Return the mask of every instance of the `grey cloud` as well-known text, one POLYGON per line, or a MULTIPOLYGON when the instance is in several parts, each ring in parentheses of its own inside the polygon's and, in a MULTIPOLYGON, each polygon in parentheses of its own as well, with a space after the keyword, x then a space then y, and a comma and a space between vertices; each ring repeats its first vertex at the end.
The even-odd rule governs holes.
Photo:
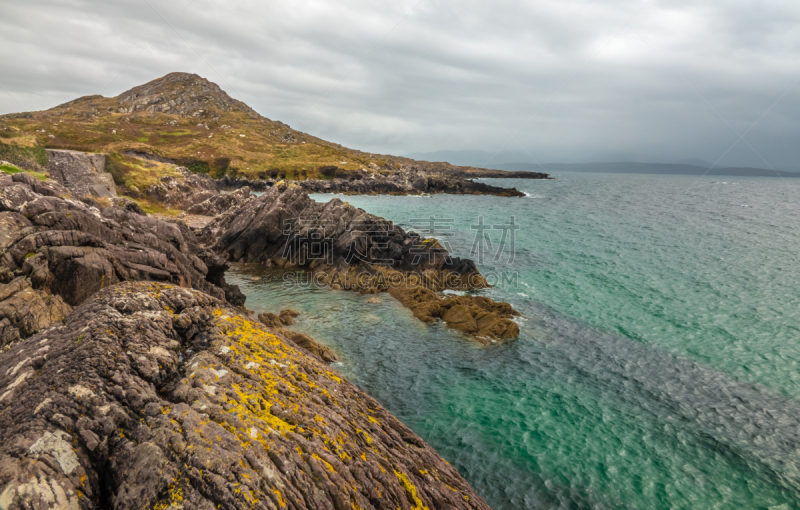
POLYGON ((207 77, 266 116, 344 145, 371 151, 400 154, 446 149, 496 151, 504 146, 502 157, 571 162, 605 160, 676 161, 695 157, 714 162, 745 132, 786 92, 785 96, 746 136, 754 151, 741 141, 719 164, 800 168, 800 85, 787 92, 800 77, 800 5, 795 1, 662 1, 620 0, 504 1, 406 0, 391 3, 374 0, 244 2, 193 1, 184 9, 187 1, 150 2, 168 21, 181 11, 172 23, 180 36, 144 1, 42 1, 0 5, 0 85, 0 112, 44 109, 85 94, 113 95, 172 71, 194 72, 207 77), (622 26, 641 10, 627 28, 622 26))

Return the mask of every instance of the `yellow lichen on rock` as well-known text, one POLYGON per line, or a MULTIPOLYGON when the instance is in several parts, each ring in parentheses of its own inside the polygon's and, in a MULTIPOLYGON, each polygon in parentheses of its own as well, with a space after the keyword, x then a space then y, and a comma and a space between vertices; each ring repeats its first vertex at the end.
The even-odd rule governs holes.
POLYGON ((411 483, 408 477, 405 473, 395 470, 395 476, 399 479, 414 502, 413 510, 430 510, 423 503, 418 496, 416 487, 411 483))
MULTIPOLYGON (((54 432, 68 437, 83 472, 60 480, 74 491, 80 490, 81 505, 96 507, 104 505, 99 485, 108 476, 127 481, 132 490, 114 492, 130 508, 209 508, 209 502, 222 509, 257 508, 326 508, 411 508, 418 510, 439 507, 468 510, 489 510, 461 477, 412 432, 356 386, 336 375, 332 368, 219 301, 187 288, 125 283, 105 290, 62 328, 47 333, 50 344, 68 346, 54 362, 63 363, 65 372, 51 371, 31 380, 29 392, 42 398, 21 411, 26 423, 37 423, 34 410, 56 403, 80 432, 54 432), (90 427, 90 415, 109 423, 108 432, 102 427, 90 427), (73 339, 83 334, 85 339, 75 348, 73 339), (109 455, 100 463, 95 455, 109 455), (149 476, 157 468, 160 476, 149 476)), ((20 362, 1 364, 0 387, 13 383, 12 369, 20 362)), ((7 457, 14 469, 38 469, 26 458, 7 457)), ((13 441, 7 430, 0 427, 0 451, 13 441)))
POLYGON ((154 510, 164 510, 168 508, 174 508, 178 509, 183 508, 184 491, 181 487, 171 483, 167 488, 167 497, 161 500, 154 505, 154 510))

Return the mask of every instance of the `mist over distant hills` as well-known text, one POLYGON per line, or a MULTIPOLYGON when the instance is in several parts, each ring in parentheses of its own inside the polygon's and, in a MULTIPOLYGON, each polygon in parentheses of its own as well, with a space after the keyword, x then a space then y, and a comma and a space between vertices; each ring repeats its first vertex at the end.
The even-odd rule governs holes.
POLYGON ((588 163, 543 163, 517 162, 531 159, 528 155, 521 151, 502 151, 495 155, 490 152, 478 150, 442 150, 433 152, 408 154, 407 157, 419 160, 448 162, 455 165, 470 166, 511 171, 530 171, 551 173, 566 172, 641 174, 684 175, 790 177, 800 177, 800 171, 775 170, 764 168, 742 167, 725 167, 711 168, 711 163, 701 159, 689 159, 677 160, 671 163, 608 162, 588 163))

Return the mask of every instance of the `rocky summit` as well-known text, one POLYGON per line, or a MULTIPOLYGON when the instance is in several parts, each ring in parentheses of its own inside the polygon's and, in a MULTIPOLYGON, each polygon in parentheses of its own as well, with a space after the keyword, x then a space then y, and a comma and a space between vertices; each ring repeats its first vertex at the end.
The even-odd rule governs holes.
POLYGON ((225 112, 240 112, 252 115, 258 114, 242 102, 232 98, 217 85, 195 74, 179 73, 171 73, 163 77, 133 88, 116 97, 121 106, 117 109, 119 113, 133 113, 139 111, 151 113, 158 112, 197 117, 208 111, 218 110, 225 112))

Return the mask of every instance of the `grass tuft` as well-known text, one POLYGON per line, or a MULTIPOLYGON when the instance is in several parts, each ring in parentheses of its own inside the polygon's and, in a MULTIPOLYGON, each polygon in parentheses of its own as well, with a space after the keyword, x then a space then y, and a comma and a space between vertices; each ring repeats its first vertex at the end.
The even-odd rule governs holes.
POLYGON ((132 198, 141 208, 145 212, 150 215, 159 215, 171 217, 176 217, 184 212, 178 209, 170 208, 156 202, 146 199, 140 199, 132 198))
POLYGON ((44 181, 48 179, 49 175, 43 172, 29 171, 22 169, 12 165, 2 164, 4 165, 0 165, 0 169, 3 173, 11 175, 24 172, 28 173, 39 180, 44 181))
POLYGON ((116 184, 125 188, 130 191, 142 191, 159 182, 162 177, 171 175, 177 178, 182 178, 182 175, 171 165, 155 162, 148 161, 130 156, 126 156, 118 153, 112 153, 107 158, 106 169, 113 177, 116 184))

